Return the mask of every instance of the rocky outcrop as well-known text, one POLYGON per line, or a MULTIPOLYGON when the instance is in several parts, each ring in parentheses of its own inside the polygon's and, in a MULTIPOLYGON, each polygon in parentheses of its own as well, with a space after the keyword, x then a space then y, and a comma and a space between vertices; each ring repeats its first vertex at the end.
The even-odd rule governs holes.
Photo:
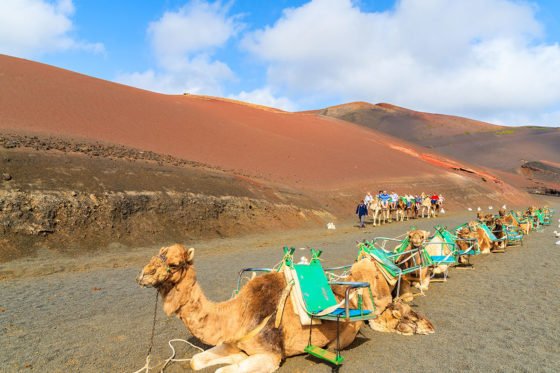
POLYGON ((0 227, 4 243, 0 253, 0 261, 6 261, 27 254, 40 247, 62 250, 103 248, 113 242, 128 245, 141 245, 190 240, 200 238, 223 237, 267 230, 299 227, 324 221, 327 217, 324 212, 303 209, 287 204, 274 204, 264 200, 228 196, 216 197, 190 193, 166 192, 131 192, 92 194, 75 191, 36 191, 30 192, 0 191, 0 227), (21 248, 22 240, 32 247, 21 248))

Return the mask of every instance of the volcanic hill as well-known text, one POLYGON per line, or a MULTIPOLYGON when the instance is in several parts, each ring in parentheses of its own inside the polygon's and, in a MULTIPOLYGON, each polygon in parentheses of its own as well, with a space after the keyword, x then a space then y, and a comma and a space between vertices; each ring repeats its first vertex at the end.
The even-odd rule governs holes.
POLYGON ((560 128, 531 126, 517 127, 501 126, 455 116, 419 112, 384 103, 370 104, 362 101, 325 108, 313 112, 326 116, 345 120, 374 130, 379 131, 430 149, 458 160, 495 170, 497 174, 518 186, 530 188, 543 183, 556 186, 560 184, 554 183, 560 175, 551 176, 551 171, 533 167, 530 177, 524 165, 529 162, 560 162, 560 128))
POLYGON ((39 247, 65 249, 98 247, 117 242, 128 245, 157 243, 206 237, 223 237, 266 230, 316 226, 335 219, 352 217, 356 201, 366 190, 393 189, 401 193, 436 192, 445 193, 451 207, 483 201, 493 202, 524 203, 528 196, 493 175, 486 169, 442 155, 376 130, 314 113, 292 113, 220 98, 189 95, 164 95, 117 84, 31 61, 0 55, 0 167, 3 174, 0 216, 4 246, 0 260, 31 254, 39 247))

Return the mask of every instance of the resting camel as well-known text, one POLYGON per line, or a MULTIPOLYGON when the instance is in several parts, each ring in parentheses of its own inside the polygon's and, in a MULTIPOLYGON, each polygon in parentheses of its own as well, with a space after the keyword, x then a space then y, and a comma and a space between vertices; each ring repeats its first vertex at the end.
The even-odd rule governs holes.
MULTIPOLYGON (((529 218, 524 219, 522 218, 517 218, 521 221, 517 222, 517 220, 512 217, 513 221, 520 227, 525 235, 529 234, 533 227, 533 226, 529 218)), ((516 213, 518 217, 522 217, 523 216, 518 210, 517 213, 516 213)))
POLYGON ((508 244, 507 239, 506 226, 504 222, 504 219, 500 217, 501 218, 493 218, 492 223, 492 231, 496 237, 497 238, 501 240, 502 241, 497 242, 496 245, 495 249, 501 250, 505 250, 508 244))
MULTIPOLYGON (((422 230, 415 230, 408 232, 409 244, 405 251, 415 249, 419 250, 411 257, 415 260, 405 260, 410 254, 405 254, 396 260, 397 264, 400 260, 404 260, 400 266, 403 269, 407 269, 423 262, 422 254, 421 250, 423 246, 430 234, 430 232, 422 230)), ((428 290, 431 276, 431 270, 427 265, 416 271, 412 272, 404 276, 401 286, 401 294, 407 294, 407 290, 409 291, 411 285, 422 291, 428 290)))
MULTIPOLYGON (((369 282, 373 293, 374 305, 369 297, 364 297, 364 307, 370 310, 374 310, 378 316, 376 319, 368 320, 369 326, 374 330, 386 332, 395 332, 406 335, 419 334, 430 334, 434 332, 434 328, 431 322, 422 315, 412 310, 409 305, 402 302, 402 293, 395 302, 392 295, 396 285, 391 285, 379 271, 376 263, 374 259, 366 256, 361 258, 351 267, 350 274, 348 281, 369 282)), ((415 235, 415 240, 421 236, 415 235)), ((410 279, 403 281, 408 283, 410 279)))
MULTIPOLYGON (((463 228, 457 232, 457 238, 459 239, 455 241, 458 248, 461 252, 469 252, 474 241, 478 246, 478 241, 477 232, 472 231, 468 226, 463 228)), ((468 262, 467 255, 460 255, 457 261, 461 264, 467 264, 468 262)))
MULTIPOLYGON (((396 292, 396 280, 391 286, 391 291, 395 291, 394 297, 402 300, 406 302, 412 301, 413 297, 412 291, 412 287, 415 287, 421 291, 428 290, 431 275, 429 266, 423 266, 422 268, 404 275, 401 278, 400 290, 398 294, 396 292)), ((409 243, 407 247, 403 249, 403 254, 394 259, 395 264, 403 270, 406 270, 422 263, 423 259, 421 253, 421 249, 426 239, 429 235, 429 232, 421 230, 416 230, 408 232, 409 243), (418 249, 416 252, 410 253, 411 249, 418 249)))
MULTIPOLYGON (((191 361, 191 367, 196 370, 220 364, 228 364, 215 372, 275 372, 284 358, 304 353, 304 348, 308 345, 309 335, 309 326, 302 326, 299 317, 295 312, 289 296, 283 297, 287 288, 284 273, 274 272, 255 277, 248 282, 235 297, 225 302, 215 303, 207 299, 197 281, 196 272, 194 265, 194 248, 186 249, 183 245, 177 244, 172 246, 161 248, 158 255, 151 258, 137 279, 138 283, 143 286, 155 287, 162 297, 164 311, 168 316, 174 314, 181 319, 191 334, 205 344, 215 346, 209 350, 196 354, 191 361), (279 308, 281 299, 285 299, 285 305, 279 308), (284 312, 278 313, 281 308, 284 312)), ((336 341, 336 322, 322 320, 321 324, 312 326, 311 344, 321 347, 329 346, 336 341)), ((362 322, 340 322, 340 349, 347 346, 354 340, 362 322)), ((406 314, 391 313, 386 318, 406 317, 406 314)), ((378 294, 377 287, 372 287, 373 294, 378 294)), ((372 272, 372 276, 377 276, 377 272, 372 272)), ((383 281, 379 281, 379 286, 383 286, 383 281)))
POLYGON ((515 219, 511 212, 510 214, 507 214, 502 218, 505 225, 511 226, 514 227, 519 227, 524 234, 528 234, 532 225, 529 223, 518 223, 517 219, 515 219))
POLYGON ((505 230, 505 226, 503 218, 496 217, 492 214, 485 214, 483 219, 478 219, 486 225, 495 236, 500 240, 492 243, 492 247, 491 251, 496 252, 502 252, 506 249, 507 245, 507 235, 505 230))
POLYGON ((470 230, 475 233, 480 250, 482 254, 489 254, 493 246, 492 242, 484 230, 484 229, 479 226, 478 222, 472 221, 467 224, 470 230))

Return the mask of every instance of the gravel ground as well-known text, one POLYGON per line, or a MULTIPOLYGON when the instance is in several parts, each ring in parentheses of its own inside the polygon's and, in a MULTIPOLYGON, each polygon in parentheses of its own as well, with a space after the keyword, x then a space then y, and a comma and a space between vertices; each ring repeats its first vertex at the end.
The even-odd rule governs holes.
MULTIPOLYGON (((377 371, 394 372, 428 370, 488 372, 556 372, 560 371, 560 246, 555 246, 552 231, 556 229, 558 214, 553 226, 529 236, 524 247, 512 247, 504 254, 492 254, 474 258, 475 270, 451 270, 449 282, 433 284, 425 297, 417 297, 413 305, 430 319, 436 327, 435 335, 410 337, 374 332, 364 327, 354 344, 342 354, 347 358, 342 371, 377 371)), ((9 263, 0 268, 23 274, 0 282, 0 372, 11 372, 44 370, 51 372, 131 372, 143 366, 148 344, 156 292, 136 286, 134 279, 142 265, 156 252, 156 248, 140 248, 131 254, 123 252, 116 256, 50 259, 44 254, 41 259, 47 267, 57 268, 56 274, 38 275, 42 272, 23 269, 41 263, 30 261, 9 263)), ((213 240, 196 244, 196 264, 200 282, 210 299, 224 300, 230 297, 239 268, 251 266, 269 266, 280 260, 282 245, 324 247, 325 266, 350 263, 355 255, 355 240, 377 236, 398 236, 411 224, 402 223, 376 228, 358 229, 349 225, 333 231, 303 231, 230 240, 213 240)), ((159 304, 152 362, 158 363, 170 355, 167 340, 174 338, 186 338, 196 343, 178 319, 165 317, 159 304)), ((285 360, 280 371, 329 372, 330 367, 309 357, 300 356, 285 360)), ((470 216, 460 213, 454 216, 438 218, 437 223, 452 226, 465 222, 470 216)), ((174 363, 165 371, 174 372, 190 370, 187 363, 174 363)), ((179 345, 178 357, 190 357, 196 350, 179 345)), ((420 228, 431 229, 435 220, 413 222, 420 228)))

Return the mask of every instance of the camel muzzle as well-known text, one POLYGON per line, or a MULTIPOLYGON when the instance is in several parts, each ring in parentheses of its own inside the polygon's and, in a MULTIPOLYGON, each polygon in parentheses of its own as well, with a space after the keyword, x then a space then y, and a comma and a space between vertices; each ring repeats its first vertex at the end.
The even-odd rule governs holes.
POLYGON ((145 282, 144 271, 143 269, 142 269, 136 279, 136 281, 140 286, 145 287, 153 287, 153 284, 145 282))

